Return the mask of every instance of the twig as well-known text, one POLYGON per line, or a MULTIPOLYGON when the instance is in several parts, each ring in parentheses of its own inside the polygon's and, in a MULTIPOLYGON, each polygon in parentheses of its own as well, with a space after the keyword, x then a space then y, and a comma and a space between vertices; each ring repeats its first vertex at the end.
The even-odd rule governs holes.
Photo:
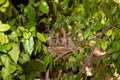
POLYGON ((87 61, 80 70, 79 74, 82 72, 89 63, 91 61, 93 54, 98 42, 108 29, 112 28, 112 27, 116 25, 109 25, 105 30, 104 28, 101 32, 101 34, 96 40, 96 44, 92 47, 91 48, 92 50, 90 55, 87 61))
POLYGON ((46 72, 45 79, 45 80, 49 80, 49 67, 46 72))

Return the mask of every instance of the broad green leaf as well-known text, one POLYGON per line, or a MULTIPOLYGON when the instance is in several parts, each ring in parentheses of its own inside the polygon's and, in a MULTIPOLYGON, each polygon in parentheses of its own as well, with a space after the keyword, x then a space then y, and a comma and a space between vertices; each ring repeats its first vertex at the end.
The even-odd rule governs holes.
POLYGON ((5 48, 8 52, 12 47, 11 43, 7 43, 6 45, 5 43, 5 48))
POLYGON ((42 47, 41 41, 37 40, 36 43, 36 47, 39 53, 41 51, 41 47, 42 47))
POLYGON ((25 9, 25 14, 26 12, 30 21, 35 21, 36 16, 36 12, 34 8, 35 7, 33 7, 30 5, 28 5, 25 9))
POLYGON ((108 30, 106 35, 109 36, 110 36, 114 33, 113 32, 112 30, 108 30))
POLYGON ((0 32, 0 44, 4 44, 5 42, 5 34, 0 32))
POLYGON ((34 60, 30 60, 26 65, 26 67, 24 67, 24 71, 27 75, 28 74, 39 72, 44 72, 46 70, 43 63, 41 63, 38 61, 34 60))
POLYGON ((114 49, 110 49, 107 51, 107 55, 108 53, 109 55, 114 53, 116 51, 114 49))
POLYGON ((10 25, 8 24, 0 24, 0 31, 4 31, 2 32, 9 30, 10 29, 10 25))
POLYGON ((29 0, 29 4, 33 4, 35 1, 36 0, 29 0))
POLYGON ((106 35, 108 36, 112 36, 112 40, 114 40, 115 36, 112 29, 111 29, 107 31, 106 35))
POLYGON ((114 53, 110 56, 113 57, 111 59, 115 61, 115 59, 116 61, 118 57, 118 53, 114 53))
POLYGON ((32 36, 31 35, 30 39, 24 39, 22 40, 24 49, 25 49, 26 53, 29 53, 27 54, 31 55, 34 49, 34 40, 32 36))
POLYGON ((79 53, 76 55, 76 59, 78 60, 82 60, 83 59, 83 55, 79 53))
POLYGON ((7 8, 9 5, 9 0, 5 0, 7 1, 2 5, 2 7, 7 8))
POLYGON ((20 63, 23 64, 30 60, 30 56, 28 54, 22 53, 21 54, 19 60, 20 63))
POLYGON ((6 52, 5 46, 0 44, 0 52, 6 52))
POLYGON ((84 37, 85 39, 89 37, 91 34, 91 29, 86 29, 84 33, 84 37))
POLYGON ((12 50, 8 52, 8 53, 13 61, 16 63, 17 63, 19 56, 20 52, 19 45, 15 43, 11 43, 12 47, 12 50))
POLYGON ((15 65, 11 64, 9 64, 7 70, 9 71, 7 72, 11 74, 12 73, 17 69, 15 65))
POLYGON ((25 29, 23 26, 18 26, 18 29, 23 32, 25 29))
POLYGON ((69 62, 75 62, 76 60, 76 58, 72 56, 71 55, 68 59, 69 62))
POLYGON ((31 33, 26 31, 24 32, 23 33, 23 38, 28 39, 30 38, 31 34, 31 33))
POLYGON ((6 68, 2 68, 1 73, 2 76, 4 80, 12 80, 12 76, 11 75, 6 68))
POLYGON ((44 64, 45 70, 48 66, 48 64, 51 68, 52 64, 52 59, 51 55, 47 54, 48 55, 45 55, 44 60, 44 64))
POLYGON ((60 7, 62 8, 66 8, 68 6, 69 2, 69 0, 62 0, 64 1, 60 3, 60 7))
POLYGON ((30 27, 35 27, 37 23, 33 21, 29 21, 26 25, 25 27, 28 29, 32 28, 30 27))
POLYGON ((16 69, 16 66, 9 63, 8 67, 6 68, 2 68, 1 74, 2 74, 4 80, 12 80, 12 75, 11 74, 16 71, 17 67, 16 69))
POLYGON ((103 50, 106 50, 108 46, 108 41, 101 41, 101 46, 103 50))
POLYGON ((4 3, 5 2, 7 1, 5 0, 0 0, 0 5, 4 3))
POLYGON ((120 49, 120 40, 118 40, 113 42, 112 43, 112 48, 117 51, 119 51, 120 49))
POLYGON ((45 42, 46 42, 46 39, 43 34, 42 34, 38 32, 37 33, 37 37, 40 41, 45 42))
POLYGON ((33 37, 36 37, 36 27, 32 27, 31 26, 30 31, 33 37))
POLYGON ((11 39, 13 41, 18 42, 18 37, 16 32, 14 30, 11 34, 10 36, 9 34, 9 39, 11 39))
POLYGON ((0 11, 4 13, 6 10, 6 8, 2 7, 0 7, 0 11))
POLYGON ((0 55, 0 57, 1 61, 6 68, 8 67, 10 59, 6 54, 4 54, 0 55))
POLYGON ((44 13, 47 14, 49 13, 49 7, 47 3, 48 2, 42 1, 41 1, 39 5, 39 10, 44 13))
POLYGON ((99 22, 97 23, 95 23, 92 27, 93 30, 98 31, 104 28, 103 24, 99 22))

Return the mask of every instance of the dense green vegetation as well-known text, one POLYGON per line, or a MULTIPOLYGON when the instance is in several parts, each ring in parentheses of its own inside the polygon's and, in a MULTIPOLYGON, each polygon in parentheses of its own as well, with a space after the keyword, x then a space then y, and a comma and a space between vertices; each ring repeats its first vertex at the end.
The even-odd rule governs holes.
POLYGON ((35 80, 33 79, 67 80, 112 80, 110 79, 116 80, 119 78, 120 68, 120 12, 120 0, 31 0, 27 0, 23 3, 16 0, 16 5, 14 0, 1 0, 0 3, 0 80, 35 80))

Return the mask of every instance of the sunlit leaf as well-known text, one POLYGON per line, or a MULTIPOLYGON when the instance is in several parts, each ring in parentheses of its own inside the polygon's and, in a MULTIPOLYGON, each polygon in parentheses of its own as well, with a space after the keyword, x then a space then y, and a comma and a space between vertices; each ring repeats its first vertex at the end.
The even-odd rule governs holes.
POLYGON ((29 53, 27 54, 31 55, 34 49, 34 40, 32 36, 31 35, 30 39, 24 39, 22 40, 24 49, 25 49, 26 53, 29 53))
POLYGON ((106 35, 109 36, 110 36, 114 33, 113 32, 112 30, 108 30, 106 35))
POLYGON ((11 75, 6 68, 2 68, 1 73, 3 77, 4 80, 12 80, 12 76, 11 75))
POLYGON ((37 37, 40 41, 45 42, 46 42, 46 39, 43 34, 37 32, 37 37))
POLYGON ((0 3, 0 5, 4 3, 6 0, 1 0, 0 3))
POLYGON ((23 38, 28 39, 30 38, 31 34, 30 33, 25 31, 24 33, 23 31, 23 38))
POLYGON ((9 5, 9 0, 5 0, 7 1, 1 6, 7 8, 9 5))
POLYGON ((85 39, 91 35, 91 29, 86 29, 84 33, 84 37, 85 39))
POLYGON ((32 35, 32 36, 36 37, 36 33, 37 35, 36 31, 36 27, 32 27, 31 26, 30 31, 32 35))
POLYGON ((0 43, 3 44, 5 43, 5 34, 0 32, 0 43))
POLYGON ((101 41, 101 46, 103 50, 106 50, 108 46, 108 41, 101 41))
POLYGON ((104 28, 103 24, 99 22, 97 23, 95 23, 92 27, 93 30, 98 31, 104 28))
POLYGON ((34 8, 35 7, 33 7, 30 5, 28 5, 25 9, 25 14, 26 12, 30 21, 34 21, 36 17, 36 12, 34 8))
POLYGON ((18 42, 18 37, 16 32, 14 30, 11 34, 10 36, 9 34, 9 39, 11 39, 13 41, 18 42))
POLYGON ((20 63, 23 64, 30 60, 30 56, 28 54, 22 53, 21 54, 19 60, 20 63))
POLYGON ((6 31, 10 29, 10 25, 6 24, 0 24, 0 31, 4 31, 2 32, 6 31))
POLYGON ((0 52, 6 52, 6 49, 4 45, 0 45, 0 52))
POLYGON ((49 7, 47 3, 48 2, 42 1, 41 1, 39 5, 39 10, 44 13, 47 14, 49 13, 49 7))
POLYGON ((17 63, 19 56, 20 52, 19 45, 15 43, 10 44, 12 45, 12 50, 8 52, 8 53, 14 62, 17 63))
POLYGON ((36 47, 39 53, 41 50, 42 44, 38 39, 36 42, 36 47))

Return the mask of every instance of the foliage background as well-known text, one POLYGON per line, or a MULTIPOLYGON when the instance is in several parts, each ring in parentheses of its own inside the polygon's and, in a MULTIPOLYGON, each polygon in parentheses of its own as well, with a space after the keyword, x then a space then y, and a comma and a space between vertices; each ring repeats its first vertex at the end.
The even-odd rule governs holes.
MULTIPOLYGON (((11 0, 1 0, 0 5, 0 65, 1 79, 8 80, 13 80, 17 79, 24 80, 32 80, 38 78, 46 78, 46 74, 48 70, 50 70, 49 74, 49 78, 52 80, 64 79, 65 80, 81 80, 79 79, 88 80, 86 79, 97 80, 101 79, 105 80, 114 79, 118 79, 120 71, 120 58, 119 60, 120 52, 120 12, 119 14, 120 8, 120 0, 27 0, 23 1, 11 0), (64 56, 56 61, 54 59, 50 52, 48 50, 48 42, 47 38, 51 36, 53 37, 57 31, 58 33, 63 26, 65 28, 67 37, 70 37, 74 43, 77 50, 73 50, 73 51, 67 54, 69 54, 64 60, 64 56), (91 70, 86 71, 86 67, 91 70)), ((57 52, 60 53, 61 51, 57 52)))

